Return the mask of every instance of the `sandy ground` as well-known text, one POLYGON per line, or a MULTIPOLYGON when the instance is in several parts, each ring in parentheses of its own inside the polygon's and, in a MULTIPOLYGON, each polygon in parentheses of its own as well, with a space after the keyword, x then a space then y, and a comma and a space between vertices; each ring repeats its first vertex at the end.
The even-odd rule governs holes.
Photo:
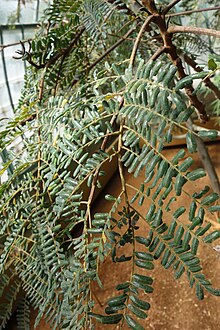
MULTIPOLYGON (((188 330, 216 330, 220 329, 220 298, 205 294, 205 299, 202 301, 198 301, 194 289, 190 289, 186 276, 184 274, 177 282, 173 277, 173 269, 166 270, 160 265, 160 261, 155 262, 155 269, 147 274, 153 276, 154 280, 154 293, 147 295, 147 301, 151 304, 151 308, 148 313, 148 318, 144 321, 143 325, 146 330, 173 330, 177 329, 188 330)), ((101 266, 101 272, 100 277, 103 283, 103 290, 96 286, 94 286, 93 290, 98 302, 96 312, 103 313, 105 305, 104 304, 106 300, 114 295, 116 285, 128 279, 130 272, 130 267, 129 263, 122 263, 117 266, 107 259, 105 263, 101 266)), ((216 253, 211 247, 200 247, 199 253, 203 258, 203 262, 204 272, 207 277, 212 280, 213 286, 220 288, 220 254, 216 253)), ((209 145, 208 148, 219 176, 220 176, 220 141, 209 145)), ((103 196, 107 193, 117 194, 120 189, 120 182, 117 173, 111 180, 107 191, 103 192, 103 196)), ((94 211, 107 209, 107 204, 102 197, 94 206, 94 211)), ((96 330, 109 329, 119 329, 117 326, 113 326, 96 324, 96 330)), ((137 235, 145 235, 147 229, 146 225, 141 225, 137 235)), ((43 320, 37 329, 42 330, 51 329, 43 320)), ((198 188, 208 184, 209 180, 206 176, 200 182, 198 188)), ((175 148, 165 150, 169 158, 176 152, 175 148)), ((196 161, 193 168, 201 167, 201 163, 195 154, 196 161)), ((187 200, 181 198, 178 205, 187 204, 187 200)), ((12 330, 16 329, 12 321, 7 329, 12 330)), ((188 192, 193 192, 195 188, 193 184, 191 187, 187 186, 188 192)), ((134 181, 133 177, 130 173, 127 177, 130 183, 134 181)), ((128 329, 125 324, 122 329, 128 329)), ((147 203, 143 207, 147 209, 147 203)), ((126 252, 129 253, 129 246, 126 252)), ((32 324, 31 329, 34 329, 32 324)))

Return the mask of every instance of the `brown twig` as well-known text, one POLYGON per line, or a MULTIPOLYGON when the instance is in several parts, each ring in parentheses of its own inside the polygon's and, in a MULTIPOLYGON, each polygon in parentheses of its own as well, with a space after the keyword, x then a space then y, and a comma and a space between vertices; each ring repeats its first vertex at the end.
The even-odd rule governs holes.
POLYGON ((56 81, 54 89, 54 96, 56 95, 58 87, 58 85, 61 73, 62 68, 66 55, 63 55, 63 56, 60 63, 58 73, 56 79, 56 81))
MULTIPOLYGON (((107 49, 105 53, 104 53, 94 62, 87 68, 86 67, 87 74, 90 71, 100 62, 111 52, 116 48, 122 43, 127 40, 127 38, 131 33, 135 31, 135 28, 131 28, 125 35, 120 38, 120 40, 119 40, 108 49, 107 49)), ((78 83, 79 79, 74 79, 72 82, 71 87, 72 87, 78 83)))
POLYGON ((220 6, 215 7, 203 8, 199 9, 186 11, 175 13, 173 13, 166 16, 170 17, 182 16, 189 15, 194 13, 203 12, 217 10, 219 10, 220 8, 220 6))
MULTIPOLYGON (((211 89, 218 99, 220 99, 220 91, 218 87, 211 81, 209 77, 208 77, 204 79, 204 81, 205 85, 210 89, 211 89)), ((187 64, 191 66, 196 72, 201 72, 203 71, 201 67, 190 57, 186 54, 184 54, 183 57, 187 64)))
MULTIPOLYGON (((96 169, 96 170, 93 177, 92 184, 90 192, 88 199, 87 205, 86 218, 89 222, 90 227, 91 229, 90 208, 95 194, 99 173, 101 169, 101 165, 99 165, 96 169)), ((104 138, 101 145, 100 150, 105 151, 107 144, 109 140, 109 135, 107 135, 108 131, 108 129, 104 138)), ((112 117, 110 121, 110 125, 113 125, 115 122, 117 117, 116 115, 112 116, 112 117)), ((122 98, 122 100, 120 102, 119 109, 123 106, 124 102, 124 98, 122 98)))
POLYGON ((69 45, 67 48, 63 49, 59 52, 55 54, 46 62, 42 64, 39 64, 39 65, 35 63, 31 60, 31 53, 30 55, 30 59, 29 57, 28 61, 30 64, 38 69, 47 68, 53 64, 56 63, 59 58, 63 56, 67 56, 70 51, 71 51, 73 47, 79 39, 85 30, 85 28, 83 27, 76 36, 73 40, 69 45))
MULTIPOLYGON (((172 43, 172 34, 167 27, 167 24, 165 16, 157 11, 155 4, 153 0, 145 0, 144 3, 146 7, 151 13, 154 16, 153 21, 158 27, 163 41, 164 46, 164 50, 170 57, 173 63, 177 67, 177 71, 180 79, 181 79, 187 76, 184 69, 181 59, 178 55, 176 46, 172 43)), ((206 113, 205 107, 203 103, 199 101, 197 95, 195 95, 193 86, 190 84, 184 88, 191 103, 195 108, 201 121, 203 122, 208 120, 208 117, 206 113)))
POLYGON ((151 22, 153 18, 152 14, 151 16, 150 16, 146 19, 139 32, 134 44, 130 58, 130 64, 133 65, 135 60, 136 55, 139 44, 143 34, 147 27, 151 22))
MULTIPOLYGON (((91 205, 93 201, 95 194, 98 179, 101 168, 101 165, 99 165, 96 169, 93 178, 91 188, 88 198, 87 202, 86 219, 88 222, 90 228, 92 227, 91 216, 91 205)), ((104 137, 100 150, 105 151, 107 144, 107 143, 109 139, 109 135, 108 135, 104 137)), ((111 118, 110 125, 113 125, 116 119, 116 115, 111 118)))
POLYGON ((220 38, 220 31, 211 29, 197 27, 187 26, 181 26, 173 25, 168 28, 167 32, 172 34, 175 33, 190 33, 202 35, 207 35, 215 37, 220 38))
POLYGON ((158 11, 156 7, 155 2, 154 0, 142 0, 142 3, 143 5, 147 10, 148 11, 153 15, 153 14, 158 15, 158 11))
MULTIPOLYGON (((50 66, 58 61, 61 56, 63 57, 63 61, 68 54, 71 50, 82 34, 85 30, 85 28, 82 28, 81 30, 76 36, 69 46, 61 52, 52 57, 47 63, 41 65, 41 68, 44 68, 44 71, 41 79, 39 85, 39 94, 38 101, 41 102, 43 97, 43 93, 45 76, 47 70, 50 66)), ((30 64, 30 61, 29 62, 30 64)), ((61 62, 62 64, 62 61, 61 62)))
POLYGON ((182 0, 174 0, 169 4, 168 4, 162 12, 163 15, 166 15, 170 10, 171 9, 179 2, 182 0))
POLYGON ((28 43, 32 41, 32 39, 26 39, 28 40, 24 40, 8 44, 2 45, 0 45, 0 51, 1 51, 6 48, 18 45, 22 43, 23 43, 23 44, 28 42, 28 43))
POLYGON ((111 52, 127 39, 127 38, 131 33, 135 31, 135 28, 131 28, 124 36, 122 36, 120 40, 119 40, 114 44, 103 54, 94 62, 89 66, 87 70, 89 71, 94 67, 101 61, 111 52))
MULTIPOLYGON (((119 11, 123 10, 126 11, 126 14, 132 16, 136 16, 136 15, 132 9, 130 8, 124 3, 124 4, 121 5, 121 3, 119 7, 119 5, 116 5, 116 7, 119 11)), ((107 0, 107 2, 112 4, 114 5, 115 0, 107 0)))
POLYGON ((163 53, 164 53, 166 48, 163 46, 159 48, 158 48, 156 52, 152 55, 148 61, 148 62, 153 61, 154 61, 163 53))

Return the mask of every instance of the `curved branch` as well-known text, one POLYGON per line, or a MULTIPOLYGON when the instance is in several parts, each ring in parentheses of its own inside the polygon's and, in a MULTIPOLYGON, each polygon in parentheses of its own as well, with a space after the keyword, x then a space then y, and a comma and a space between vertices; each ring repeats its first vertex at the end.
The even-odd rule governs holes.
POLYGON ((130 64, 133 65, 134 63, 134 62, 136 55, 138 47, 139 44, 142 36, 147 27, 151 22, 153 18, 152 14, 151 16, 148 17, 145 21, 140 30, 136 39, 133 47, 131 56, 130 57, 130 64))
POLYGON ((180 16, 189 15, 194 13, 203 12, 216 10, 220 10, 220 6, 216 6, 216 7, 203 8, 192 10, 186 11, 175 13, 173 13, 166 16, 168 17, 173 17, 180 16))
POLYGON ((211 29, 197 27, 187 26, 181 26, 173 25, 168 28, 167 32, 172 34, 175 33, 191 33, 203 35, 207 35, 215 37, 220 38, 220 31, 211 29))

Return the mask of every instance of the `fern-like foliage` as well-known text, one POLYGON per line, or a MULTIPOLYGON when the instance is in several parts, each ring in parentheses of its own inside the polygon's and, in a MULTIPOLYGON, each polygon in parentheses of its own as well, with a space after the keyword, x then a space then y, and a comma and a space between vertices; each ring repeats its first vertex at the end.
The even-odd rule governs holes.
POLYGON ((60 0, 47 10, 49 28, 41 27, 41 32, 32 43, 32 51, 27 55, 32 66, 27 73, 24 92, 15 116, 3 128, 0 135, 1 150, 7 148, 10 158, 1 166, 1 175, 13 164, 13 171, 0 187, 0 292, 6 303, 0 306, 1 321, 0 328, 3 329, 12 312, 14 302, 21 286, 26 295, 18 305, 18 329, 28 329, 30 305, 38 310, 36 326, 44 316, 53 329, 93 329, 97 320, 104 324, 126 323, 131 329, 144 329, 144 321, 150 308, 147 296, 153 292, 153 280, 151 271, 158 260, 165 269, 172 267, 176 280, 185 273, 198 298, 203 299, 205 290, 219 297, 220 290, 213 288, 210 280, 204 275, 198 250, 199 244, 209 245, 220 237, 220 231, 212 229, 207 217, 220 209, 216 203, 220 196, 206 188, 189 194, 186 185, 193 184, 206 174, 202 168, 191 170, 198 138, 216 138, 217 131, 203 130, 196 133, 185 124, 193 114, 197 115, 198 109, 189 102, 190 96, 183 91, 197 79, 203 80, 214 72, 208 70, 179 78, 178 66, 165 54, 155 60, 137 53, 136 63, 129 64, 129 58, 133 45, 129 40, 124 41, 127 47, 119 53, 120 42, 116 47, 113 42, 116 20, 121 14, 124 25, 119 32, 121 40, 127 31, 128 22, 131 28, 130 39, 137 38, 139 26, 145 16, 141 10, 139 20, 129 16, 132 6, 127 6, 127 2, 93 1, 76 2, 60 0), (127 262, 130 268, 125 282, 115 284, 118 294, 109 299, 104 313, 97 314, 92 288, 94 281, 103 286, 99 274, 99 266, 110 256, 115 263, 127 262), (118 195, 104 195, 109 203, 109 212, 92 212, 92 203, 104 184, 113 166, 119 171, 121 189, 118 195), (187 148, 190 155, 186 159, 184 149, 179 149, 171 160, 165 156, 164 147, 172 143, 175 128, 185 131, 187 148), (21 137, 23 145, 19 154, 13 153, 13 144, 21 137), (140 236, 138 230, 144 224, 148 229, 145 236, 140 236), (188 201, 180 207, 176 207, 176 202, 183 199, 188 201), (127 172, 134 176, 133 184, 127 179, 127 172), (106 56, 110 56, 104 66, 102 60, 106 56), (88 70, 88 66, 95 61, 96 65, 88 70), (77 75, 78 84, 72 84, 77 75), (101 50, 96 48, 96 44, 102 46, 101 50), (145 202, 150 206, 144 209, 145 202))

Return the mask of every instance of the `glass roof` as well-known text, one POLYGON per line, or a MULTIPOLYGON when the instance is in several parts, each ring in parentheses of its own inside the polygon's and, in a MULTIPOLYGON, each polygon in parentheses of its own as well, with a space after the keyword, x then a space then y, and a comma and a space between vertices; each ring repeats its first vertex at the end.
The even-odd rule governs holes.
MULTIPOLYGON (((53 2, 49 0, 0 0, 0 123, 3 124, 2 119, 12 117, 13 113, 16 108, 21 92, 26 66, 25 61, 13 59, 13 56, 16 56, 16 50, 20 49, 19 40, 26 40, 32 38, 38 21, 42 17, 44 9, 53 2)), ((7 152, 5 149, 4 152, 0 152, 0 165, 1 163, 1 157, 4 163, 7 157, 7 152)))

